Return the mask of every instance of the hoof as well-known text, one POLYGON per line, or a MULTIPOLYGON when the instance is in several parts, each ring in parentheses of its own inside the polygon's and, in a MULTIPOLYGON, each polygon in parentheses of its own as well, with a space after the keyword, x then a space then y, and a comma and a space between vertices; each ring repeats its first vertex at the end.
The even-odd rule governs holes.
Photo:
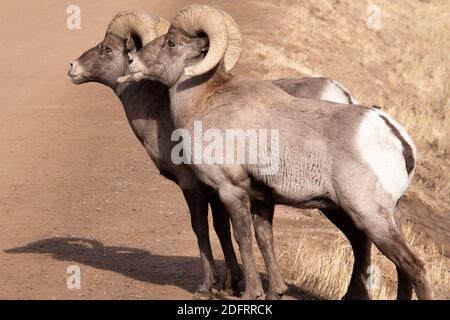
POLYGON ((233 290, 234 289, 228 288, 223 287, 219 289, 218 294, 222 296, 237 297, 239 297, 240 293, 233 290))
POLYGON ((240 298, 240 300, 261 300, 264 298, 264 294, 262 290, 261 291, 251 292, 244 292, 244 293, 240 298))
POLYGON ((221 285, 219 290, 220 294, 225 295, 231 296, 235 296, 236 297, 240 295, 240 285, 239 287, 240 280, 236 280, 226 279, 221 285))
POLYGON ((225 295, 237 297, 240 296, 240 283, 242 279, 242 276, 240 271, 233 276, 230 270, 231 269, 227 269, 226 275, 221 283, 219 288, 219 292, 221 295, 225 295))
POLYGON ((283 295, 285 295, 288 291, 289 288, 288 287, 284 281, 281 281, 279 285, 276 286, 276 289, 272 288, 269 287, 269 290, 266 296, 266 300, 282 300, 283 295))
POLYGON ((342 298, 342 300, 371 300, 370 295, 366 292, 347 292, 342 298))
MULTIPOLYGON (((214 298, 213 287, 213 283, 211 282, 207 281, 201 283, 197 290, 194 294, 192 298, 194 300, 209 300, 214 298)), ((215 279, 214 283, 218 283, 218 279, 215 279)))
POLYGON ((268 292, 265 298, 265 300, 282 300, 283 296, 283 294, 279 294, 274 292, 268 292))
POLYGON ((193 294, 192 299, 193 300, 203 300, 201 301, 207 300, 211 300, 215 299, 215 296, 212 291, 210 292, 201 292, 197 291, 197 292, 193 294))

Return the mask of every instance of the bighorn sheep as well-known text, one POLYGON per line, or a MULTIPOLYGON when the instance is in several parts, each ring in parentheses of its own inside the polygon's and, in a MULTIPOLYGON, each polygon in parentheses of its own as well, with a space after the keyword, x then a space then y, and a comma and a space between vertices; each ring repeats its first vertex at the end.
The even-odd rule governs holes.
MULTIPOLYGON (((208 235, 207 214, 207 203, 211 205, 215 230, 220 240, 227 263, 231 271, 231 287, 235 292, 240 278, 240 271, 232 245, 228 219, 217 197, 202 186, 188 167, 174 165, 170 157, 170 152, 174 145, 170 138, 174 126, 169 115, 169 104, 167 87, 156 82, 148 81, 137 84, 117 84, 116 77, 125 75, 128 71, 128 54, 137 51, 146 43, 167 31, 169 25, 162 20, 143 13, 127 11, 115 16, 109 25, 104 40, 98 45, 82 54, 80 58, 72 63, 69 72, 69 78, 74 83, 98 82, 112 88, 123 104, 126 115, 135 134, 144 146, 150 157, 163 175, 179 184, 190 209, 193 229, 197 235, 201 254, 203 270, 203 280, 197 291, 202 294, 210 295, 213 283, 217 281, 217 274, 212 256, 208 235)), ((345 103, 353 102, 353 98, 341 85, 327 78, 304 78, 300 79, 284 79, 273 82, 294 96, 330 100, 345 103)), ((351 298, 358 284, 352 280, 347 297, 351 298)), ((255 225, 266 223, 258 216, 255 220, 255 225)), ((254 211, 259 207, 255 204, 254 211)))
MULTIPOLYGON (((192 133, 196 121, 201 121, 203 128, 224 132, 228 129, 258 129, 279 128, 278 148, 274 147, 272 151, 279 151, 278 170, 267 175, 267 166, 276 163, 265 154, 258 158, 258 163, 212 163, 210 159, 190 165, 200 180, 218 193, 221 201, 231 216, 234 232, 242 257, 246 286, 243 299, 255 299, 263 294, 261 283, 256 271, 251 242, 251 201, 257 201, 266 212, 273 212, 273 204, 278 203, 303 208, 317 208, 338 220, 350 230, 355 255, 366 254, 371 241, 396 265, 398 274, 398 298, 410 299, 413 287, 419 299, 430 299, 433 295, 424 261, 407 243, 395 213, 397 204, 409 185, 415 168, 416 150, 412 140, 401 126, 387 114, 377 109, 355 105, 340 105, 329 102, 295 98, 269 82, 240 80, 230 75, 230 53, 228 49, 235 39, 234 35, 229 33, 221 11, 205 5, 189 5, 174 18, 167 34, 149 43, 135 56, 130 68, 132 75, 119 81, 150 79, 160 81, 169 87, 171 116, 176 127, 192 133)), ((273 256, 264 255, 271 290, 281 295, 286 288, 279 274, 273 256)), ((187 144, 184 151, 190 152, 187 144)))

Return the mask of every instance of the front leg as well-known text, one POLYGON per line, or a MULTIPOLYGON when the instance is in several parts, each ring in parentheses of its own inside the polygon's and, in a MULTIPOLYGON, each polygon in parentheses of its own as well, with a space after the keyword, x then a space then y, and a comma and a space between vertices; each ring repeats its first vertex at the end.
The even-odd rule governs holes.
POLYGON ((202 281, 197 290, 196 296, 211 298, 213 285, 218 282, 217 272, 212 253, 209 236, 208 221, 208 202, 202 188, 195 188, 191 186, 187 187, 182 187, 183 194, 188 205, 191 217, 191 222, 193 230, 196 235, 200 252, 203 273, 202 277, 202 281))
POLYGON ((243 264, 245 283, 245 290, 241 299, 246 300, 253 300, 263 296, 263 291, 261 281, 257 271, 252 249, 252 235, 251 231, 252 221, 250 209, 250 201, 247 192, 243 188, 228 184, 219 188, 219 195, 222 202, 230 215, 233 227, 234 235, 239 247, 243 264))
POLYGON ((227 271, 222 287, 225 292, 232 295, 238 295, 239 291, 239 283, 242 277, 242 273, 236 257, 231 238, 229 215, 219 198, 215 195, 211 195, 209 198, 212 214, 214 228, 221 244, 227 267, 227 271))
POLYGON ((254 201, 251 205, 252 214, 256 237, 258 244, 264 260, 269 279, 269 290, 266 299, 271 300, 280 300, 288 289, 285 283, 278 267, 274 251, 273 236, 273 229, 272 227, 274 211, 274 204, 265 203, 260 201, 254 201))

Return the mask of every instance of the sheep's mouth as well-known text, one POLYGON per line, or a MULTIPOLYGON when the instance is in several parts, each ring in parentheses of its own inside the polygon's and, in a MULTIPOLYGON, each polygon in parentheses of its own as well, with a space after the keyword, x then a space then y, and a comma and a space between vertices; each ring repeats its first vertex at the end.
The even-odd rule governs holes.
POLYGON ((120 83, 133 82, 131 81, 138 82, 144 79, 145 77, 143 73, 139 71, 137 72, 131 73, 125 76, 123 76, 117 79, 117 82, 120 83))
POLYGON ((75 84, 81 84, 85 82, 85 79, 82 74, 72 75, 74 74, 69 74, 68 77, 71 82, 75 84))
POLYGON ((72 70, 69 70, 68 75, 68 77, 72 83, 76 84, 80 84, 84 82, 85 82, 85 77, 82 72, 77 73, 73 73, 72 70))

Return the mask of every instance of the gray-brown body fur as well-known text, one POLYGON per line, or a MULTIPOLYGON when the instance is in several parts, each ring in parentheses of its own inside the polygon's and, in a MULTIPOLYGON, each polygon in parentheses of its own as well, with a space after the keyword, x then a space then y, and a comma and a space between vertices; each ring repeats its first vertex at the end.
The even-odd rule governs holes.
MULTIPOLYGON (((197 292, 204 294, 211 294, 212 285, 217 281, 217 275, 210 247, 207 220, 207 204, 210 203, 213 215, 214 226, 221 242, 230 272, 228 283, 235 292, 240 278, 240 271, 231 242, 231 237, 228 217, 217 196, 200 183, 190 168, 184 165, 175 165, 171 160, 171 152, 175 144, 171 139, 171 134, 175 128, 170 115, 168 90, 166 86, 158 82, 148 81, 126 84, 117 84, 114 79, 127 73, 126 65, 128 61, 126 55, 113 58, 106 62, 100 58, 99 50, 107 46, 119 51, 122 50, 123 40, 108 34, 100 45, 86 52, 73 64, 69 74, 74 82, 78 84, 86 82, 99 82, 111 87, 122 102, 126 116, 133 131, 162 175, 180 185, 189 207, 192 218, 192 225, 199 240, 203 269, 203 279, 197 292), (79 75, 77 69, 84 71, 79 75)), ((282 79, 275 82, 277 86, 284 89, 294 96, 319 99, 325 87, 333 84, 329 78, 304 78, 302 79, 282 79)), ((255 226, 267 223, 255 217, 255 226)), ((260 205, 254 204, 255 211, 265 211, 260 205)), ((259 228, 261 234, 267 231, 263 228, 259 228)))
MULTIPOLYGON (((413 286, 419 298, 432 298, 432 292, 423 260, 409 247, 402 233, 398 220, 394 214, 398 199, 386 191, 366 160, 362 158, 356 142, 357 131, 371 108, 302 99, 296 99, 271 83, 259 81, 243 81, 229 76, 221 63, 205 74, 193 77, 184 75, 184 68, 198 64, 203 60, 207 39, 195 36, 191 38, 173 26, 166 36, 154 41, 143 48, 130 66, 130 70, 134 73, 131 79, 140 80, 139 73, 150 79, 161 81, 170 87, 171 115, 176 127, 192 131, 195 121, 202 121, 203 129, 266 129, 275 128, 280 130, 281 170, 272 176, 263 175, 261 165, 196 164, 191 166, 199 179, 218 193, 232 220, 235 237, 239 245, 243 262, 246 288, 243 298, 252 299, 262 295, 262 287, 257 273, 252 251, 250 225, 251 202, 256 201, 271 206, 274 202, 302 208, 306 207, 319 208, 331 219, 345 225, 355 253, 360 259, 355 259, 355 263, 367 262, 367 251, 371 240, 396 265, 399 277, 398 298, 410 298, 413 286)), ((264 242, 257 236, 258 244, 262 250, 269 276, 269 291, 281 295, 285 289, 276 266, 274 255, 264 256, 264 242)), ((354 275, 364 287, 363 270, 358 269, 359 274, 354 275)), ((361 288, 359 296, 367 299, 366 290, 361 288)), ((398 138, 392 135, 391 142, 398 138)))
MULTIPOLYGON (((192 130, 194 121, 201 119, 204 131, 209 128, 220 129, 254 129, 281 128, 279 149, 282 153, 279 172, 274 175, 267 175, 263 173, 265 167, 258 164, 230 165, 213 165, 201 164, 192 166, 202 181, 211 186, 220 188, 220 184, 251 184, 264 187, 255 189, 249 188, 252 199, 290 205, 303 208, 328 208, 332 204, 339 204, 342 196, 339 188, 343 181, 335 182, 342 168, 358 166, 365 173, 371 175, 369 168, 365 168, 352 144, 347 143, 353 140, 358 126, 368 108, 358 106, 337 104, 324 101, 315 101, 308 99, 295 99, 268 81, 254 82, 242 81, 220 74, 212 77, 227 77, 219 87, 215 85, 214 80, 210 79, 204 84, 184 90, 188 84, 181 79, 170 91, 173 118, 176 127, 192 130), (195 104, 186 103, 195 100, 195 104), (332 139, 338 135, 341 139, 332 139)), ((380 198, 385 199, 384 193, 380 198)), ((376 182, 373 178, 371 183, 376 182)))

